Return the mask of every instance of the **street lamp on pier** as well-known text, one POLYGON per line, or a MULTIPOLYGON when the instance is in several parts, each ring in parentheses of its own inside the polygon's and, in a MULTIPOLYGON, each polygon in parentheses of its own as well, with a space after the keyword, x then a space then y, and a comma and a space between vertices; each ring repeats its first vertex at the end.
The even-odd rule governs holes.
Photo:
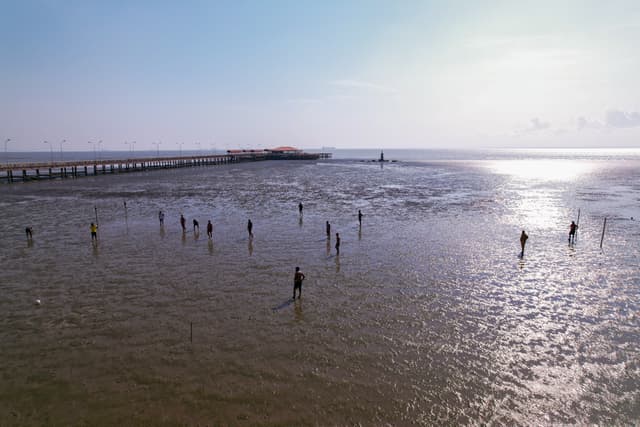
POLYGON ((137 141, 133 141, 129 142, 125 141, 125 145, 126 143, 129 147, 129 151, 130 155, 133 155, 134 150, 134 146, 136 142, 137 141))
POLYGON ((152 145, 155 145, 157 150, 157 157, 159 157, 159 147, 161 143, 161 141, 157 141, 159 142, 153 142, 152 145))
POLYGON ((178 142, 177 144, 179 147, 179 156, 182 157, 182 148, 183 142, 178 142))
POLYGON ((60 143, 60 160, 63 161, 63 144, 67 142, 66 138, 65 140, 64 138, 60 143))
POLYGON ((53 143, 52 143, 48 141, 43 141, 44 144, 49 144, 50 148, 51 157, 50 158, 51 163, 53 164, 53 143))
POLYGON ((9 165, 9 161, 8 157, 7 148, 8 143, 12 141, 11 140, 10 138, 7 138, 5 141, 4 149, 5 153, 5 158, 7 166, 9 165))
POLYGON ((94 163, 97 162, 97 157, 96 146, 96 142, 94 141, 88 141, 89 144, 93 144, 94 158, 94 163))

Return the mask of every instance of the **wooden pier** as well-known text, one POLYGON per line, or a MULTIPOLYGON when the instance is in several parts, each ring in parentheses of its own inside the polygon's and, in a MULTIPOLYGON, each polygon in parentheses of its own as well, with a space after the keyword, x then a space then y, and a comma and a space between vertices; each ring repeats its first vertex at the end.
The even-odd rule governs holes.
POLYGON ((265 153, 244 153, 230 154, 170 157, 117 159, 54 162, 30 163, 0 165, 0 182, 8 183, 55 179, 74 178, 103 175, 177 168, 222 165, 242 162, 268 160, 313 160, 331 158, 329 153, 302 153, 295 155, 269 155, 265 153))

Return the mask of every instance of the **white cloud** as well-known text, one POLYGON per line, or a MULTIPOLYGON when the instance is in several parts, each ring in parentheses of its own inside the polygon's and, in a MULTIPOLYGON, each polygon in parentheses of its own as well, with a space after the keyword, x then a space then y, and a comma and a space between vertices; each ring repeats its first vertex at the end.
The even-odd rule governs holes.
POLYGON ((522 130, 522 132, 527 133, 531 133, 540 131, 545 130, 550 128, 550 124, 549 122, 545 122, 536 117, 537 118, 532 118, 530 121, 530 126, 522 130))
POLYGON ((617 128, 623 128, 636 127, 640 126, 640 112, 626 112, 618 110, 610 110, 606 112, 605 122, 608 127, 617 128))
POLYGON ((581 116, 577 118, 577 128, 579 131, 589 129, 600 129, 604 126, 603 125, 602 123, 596 120, 591 120, 582 116, 581 116))

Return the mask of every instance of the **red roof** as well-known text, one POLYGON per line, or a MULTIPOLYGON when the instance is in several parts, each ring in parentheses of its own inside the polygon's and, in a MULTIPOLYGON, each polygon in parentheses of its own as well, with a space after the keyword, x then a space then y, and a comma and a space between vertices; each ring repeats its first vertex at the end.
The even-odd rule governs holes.
POLYGON ((278 147, 271 149, 271 151, 302 151, 299 149, 294 147, 288 146, 282 146, 278 147))

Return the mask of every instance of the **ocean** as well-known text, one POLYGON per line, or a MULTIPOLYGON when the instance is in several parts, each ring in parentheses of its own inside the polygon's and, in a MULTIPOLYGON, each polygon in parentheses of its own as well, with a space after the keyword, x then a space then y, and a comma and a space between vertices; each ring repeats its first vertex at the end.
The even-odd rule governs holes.
MULTIPOLYGON (((296 425, 633 424, 640 420, 640 149, 564 150, 384 150, 387 163, 374 162, 381 150, 332 150, 334 159, 324 161, 269 161, 0 185, 0 425, 296 425), (291 302, 295 266, 305 274, 301 299, 291 302), (567 241, 570 221, 579 221, 576 243, 567 241), (89 224, 98 221, 98 243, 91 242, 89 224), (529 235, 523 257, 519 257, 522 229, 529 235), (342 236, 339 256, 334 248, 336 231, 342 236), (206 237, 207 220, 213 223, 213 239, 206 237), (187 219, 187 232, 181 232, 180 214, 187 219), (25 238, 26 226, 33 226, 33 240, 25 238), (247 220, 252 220, 254 237, 248 238, 247 220), (160 209, 165 213, 164 228, 157 222, 160 209), (332 226, 329 240, 325 232, 326 220, 332 226), (199 221, 200 231, 193 231, 192 219, 199 221)), ((128 153, 62 153, 63 159, 119 158, 128 153)), ((49 160, 50 153, 9 153, 9 162, 49 160)), ((136 157, 153 156, 155 152, 136 152, 136 157)))

